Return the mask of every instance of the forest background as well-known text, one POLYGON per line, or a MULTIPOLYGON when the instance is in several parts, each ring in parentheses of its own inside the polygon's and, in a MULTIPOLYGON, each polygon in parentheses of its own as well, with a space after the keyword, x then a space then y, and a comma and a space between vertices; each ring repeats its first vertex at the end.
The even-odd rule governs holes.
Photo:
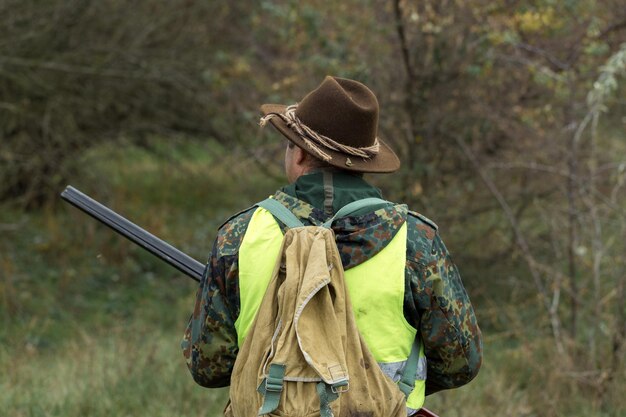
POLYGON ((0 414, 11 416, 219 416, 226 401, 227 390, 207 390, 193 384, 178 345, 192 307, 196 284, 59 200, 58 194, 69 182, 202 261, 207 258, 217 227, 232 214, 263 198, 285 182, 281 164, 284 142, 278 133, 257 127, 260 103, 292 103, 330 74, 360 80, 375 90, 381 105, 380 136, 392 144, 404 164, 396 175, 367 177, 391 200, 404 201, 436 222, 463 275, 484 335, 484 365, 478 377, 468 386, 428 397, 426 405, 443 416, 626 416, 626 133, 626 9, 622 0, 437 0, 249 1, 0 0, 0 414))

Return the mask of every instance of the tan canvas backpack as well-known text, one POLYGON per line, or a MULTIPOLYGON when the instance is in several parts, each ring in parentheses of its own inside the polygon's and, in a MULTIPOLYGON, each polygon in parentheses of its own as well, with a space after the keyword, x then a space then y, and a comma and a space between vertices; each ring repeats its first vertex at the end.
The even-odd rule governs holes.
POLYGON ((363 417, 406 417, 405 398, 412 392, 417 365, 418 349, 414 346, 399 384, 395 383, 383 373, 365 344, 357 329, 344 280, 344 272, 331 226, 332 221, 366 207, 384 202, 379 199, 369 198, 348 204, 323 226, 305 226, 284 206, 270 198, 257 204, 269 211, 287 227, 272 277, 252 326, 238 354, 231 379, 230 401, 225 411, 227 417, 252 417, 258 415, 280 416, 363 417))

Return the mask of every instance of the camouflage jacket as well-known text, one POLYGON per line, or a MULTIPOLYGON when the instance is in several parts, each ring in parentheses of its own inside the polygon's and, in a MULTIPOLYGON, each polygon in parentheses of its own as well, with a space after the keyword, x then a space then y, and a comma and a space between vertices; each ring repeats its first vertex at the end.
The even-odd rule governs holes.
MULTIPOLYGON (((438 233, 437 226, 422 215, 408 210, 406 206, 389 204, 372 211, 337 220, 333 225, 342 262, 346 270, 374 256, 391 241, 401 226, 406 222, 408 227, 405 284, 404 314, 408 322, 418 330, 423 341, 428 363, 426 393, 430 394, 439 390, 457 387, 469 382, 478 372, 482 359, 481 335, 470 301, 461 281, 458 271, 438 233)), ((230 375, 238 352, 237 337, 234 325, 239 313, 238 268, 238 250, 255 208, 250 208, 234 216, 219 229, 210 258, 196 296, 195 307, 184 335, 182 347, 188 366, 195 381, 204 387, 222 387, 230 384, 230 375)), ((276 193, 274 197, 293 212, 304 224, 319 225, 330 217, 329 207, 324 211, 325 196, 320 172, 300 177, 296 182, 276 193)), ((379 191, 357 176, 335 173, 332 207, 334 211, 351 201, 368 197, 381 197, 379 191)))

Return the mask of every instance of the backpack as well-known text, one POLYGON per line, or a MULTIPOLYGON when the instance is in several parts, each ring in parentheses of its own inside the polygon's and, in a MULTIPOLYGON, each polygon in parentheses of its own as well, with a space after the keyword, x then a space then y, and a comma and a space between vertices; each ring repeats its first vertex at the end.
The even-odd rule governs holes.
POLYGON ((344 280, 344 272, 331 225, 335 219, 346 216, 358 210, 386 202, 376 198, 369 198, 351 203, 339 210, 335 216, 321 226, 304 226, 291 211, 274 199, 269 198, 256 205, 269 211, 287 227, 271 279, 253 323, 238 354, 231 377, 230 400, 225 411, 225 417, 251 417, 255 415, 343 417, 353 416, 382 417, 406 417, 405 400, 413 389, 418 362, 419 348, 415 342, 399 383, 395 383, 383 373, 358 332, 344 280))

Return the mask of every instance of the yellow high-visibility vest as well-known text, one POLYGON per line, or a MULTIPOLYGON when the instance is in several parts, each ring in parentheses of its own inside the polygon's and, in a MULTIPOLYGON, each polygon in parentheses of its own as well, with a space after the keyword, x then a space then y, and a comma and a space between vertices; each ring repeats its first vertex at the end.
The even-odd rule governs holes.
MULTIPOLYGON (((415 340, 417 331, 406 321, 403 312, 407 234, 407 227, 405 223, 390 243, 376 255, 363 263, 345 271, 345 278, 357 326, 367 346, 385 374, 397 381, 400 376, 415 340)), ((240 312, 235 324, 240 347, 253 322, 269 283, 281 246, 283 235, 278 224, 270 212, 259 206, 254 213, 250 221, 239 250, 239 276, 240 312)), ((423 344, 420 343, 420 356, 415 388, 407 400, 407 408, 418 409, 422 407, 425 397, 426 361, 423 344)))

